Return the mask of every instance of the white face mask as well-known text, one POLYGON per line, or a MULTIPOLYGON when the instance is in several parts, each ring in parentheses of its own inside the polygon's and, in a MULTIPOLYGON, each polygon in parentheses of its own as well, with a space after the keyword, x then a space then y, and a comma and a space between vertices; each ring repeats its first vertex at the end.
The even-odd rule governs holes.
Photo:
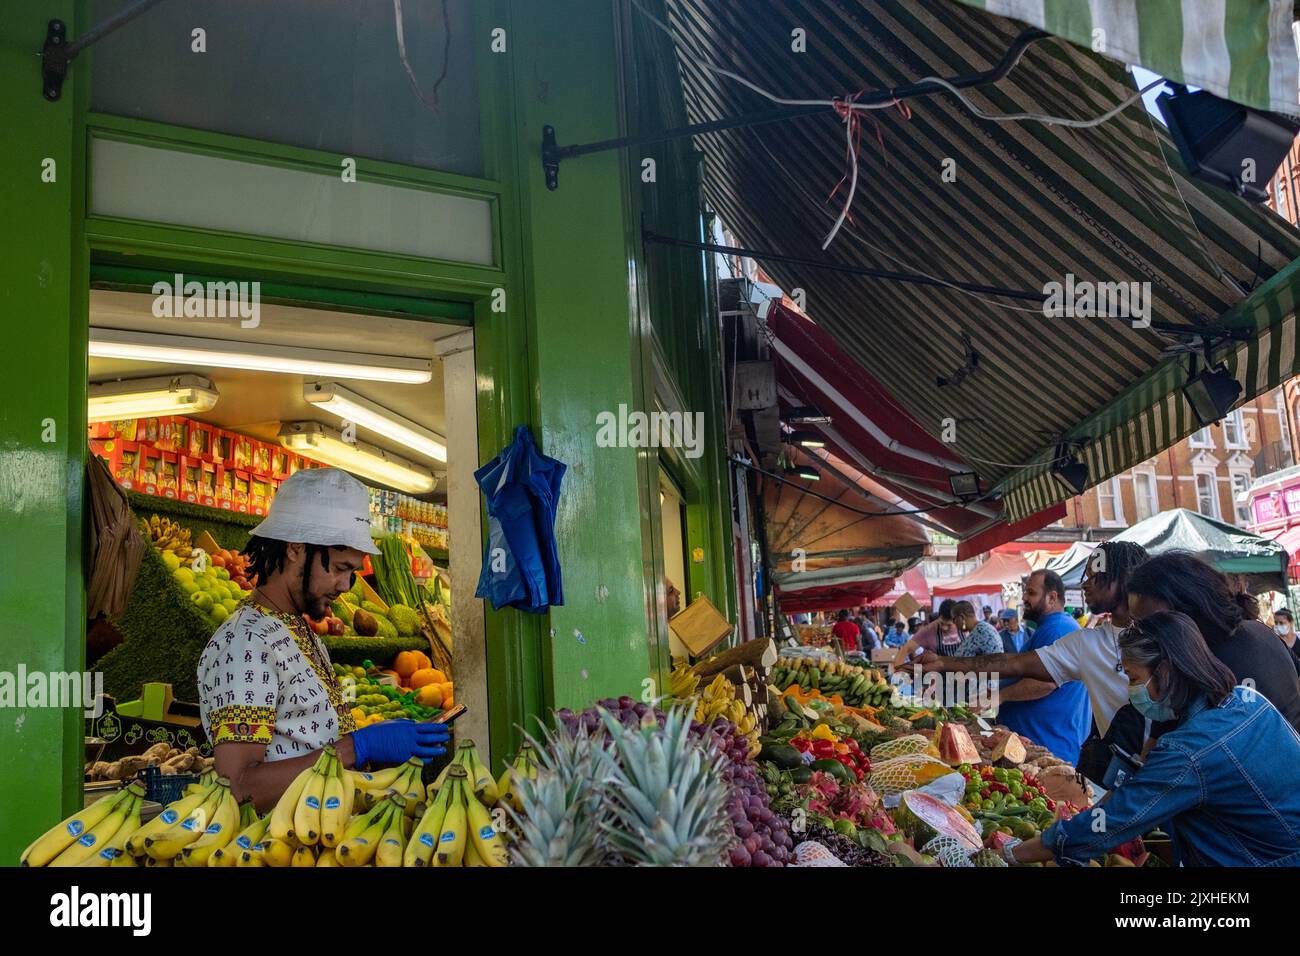
POLYGON ((1289 627, 1284 624, 1277 624, 1274 628, 1275 632, 1280 636, 1284 636, 1289 633, 1289 627))

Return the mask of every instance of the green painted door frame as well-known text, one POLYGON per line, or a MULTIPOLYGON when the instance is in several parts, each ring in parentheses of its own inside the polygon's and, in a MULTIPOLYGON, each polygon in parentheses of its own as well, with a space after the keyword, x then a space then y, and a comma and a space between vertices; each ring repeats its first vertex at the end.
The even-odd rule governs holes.
MULTIPOLYGON (((642 196, 631 156, 606 152, 566 164, 558 192, 545 189, 540 162, 541 126, 554 123, 567 143, 620 135, 628 123, 623 91, 625 10, 607 0, 575 0, 562 8, 520 0, 493 0, 478 7, 486 169, 482 180, 361 161, 357 175, 490 195, 495 213, 498 262, 485 268, 86 215, 87 157, 93 135, 133 139, 302 167, 337 168, 338 156, 89 113, 90 52, 76 62, 58 104, 41 98, 36 58, 50 16, 63 17, 76 37, 88 27, 83 0, 52 0, 0 13, 0 112, 11 146, 0 154, 5 221, 21 225, 0 237, 0 316, 19 347, 6 349, 0 399, 0 598, 23 624, 0 645, 0 671, 78 671, 84 666, 83 477, 89 282, 133 288, 154 270, 259 280, 286 300, 474 324, 480 461, 490 459, 509 441, 516 424, 529 424, 543 451, 568 463, 557 526, 567 603, 540 617, 509 610, 485 613, 494 764, 515 750, 521 728, 554 707, 582 708, 602 696, 640 695, 666 676, 668 640, 663 632, 656 449, 598 447, 597 415, 620 407, 652 411, 655 336, 678 351, 677 334, 689 334, 699 359, 671 369, 689 405, 706 411, 707 453, 685 476, 690 543, 707 548, 708 567, 692 568, 690 584, 731 614, 730 515, 718 405, 716 331, 709 322, 701 256, 671 279, 700 285, 672 307, 673 321, 652 319, 649 285, 655 275, 639 237, 642 196), (506 53, 489 53, 489 33, 505 29, 506 53), (57 178, 42 182, 44 160, 53 160, 57 178)), ((0 863, 9 863, 34 835, 77 807, 81 797, 83 719, 77 710, 0 710, 0 762, 23 772, 0 775, 0 863)), ((697 200, 660 218, 692 235, 701 229, 697 200)))

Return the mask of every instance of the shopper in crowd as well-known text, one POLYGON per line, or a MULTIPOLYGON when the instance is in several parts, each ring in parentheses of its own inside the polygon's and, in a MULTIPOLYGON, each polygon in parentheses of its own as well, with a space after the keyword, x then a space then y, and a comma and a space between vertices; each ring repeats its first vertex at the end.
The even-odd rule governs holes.
POLYGON ((894 626, 885 633, 884 640, 885 647, 891 647, 900 648, 906 645, 908 638, 905 622, 901 617, 894 622, 894 626))
POLYGON ((1297 668, 1297 672, 1300 673, 1300 644, 1296 640, 1293 616, 1290 610, 1286 608, 1281 608, 1274 612, 1273 618, 1275 631, 1292 656, 1297 668))
POLYGON ((681 593, 676 587, 665 573, 663 579, 665 594, 666 617, 670 619, 676 615, 681 609, 681 593))
MULTIPOLYGON (((1090 702, 1087 689, 1080 681, 1072 680, 1059 686, 1050 680, 1022 677, 1011 681, 1003 680, 998 692, 999 702, 998 722, 1048 749, 1058 758, 1073 764, 1078 760, 1080 748, 1090 731, 1090 702)), ((1049 570, 1041 569, 1030 574, 1024 585, 1023 608, 1025 619, 1036 623, 1036 627, 1026 646, 1026 651, 1036 651, 1049 647, 1078 628, 1074 620, 1064 612, 1064 586, 1059 575, 1049 570)), ((976 663, 964 662, 965 668, 974 670, 997 669, 984 667, 987 658, 975 658, 976 663)))
POLYGON ((1300 731, 1300 686, 1292 657, 1270 628, 1259 620, 1259 605, 1255 597, 1233 587, 1228 578, 1199 557, 1187 552, 1168 552, 1150 560, 1134 573, 1129 583, 1129 615, 1139 620, 1161 610, 1178 610, 1192 618, 1213 654, 1232 670, 1237 683, 1266 697, 1296 729, 1300 731))
POLYGON ((1018 612, 1013 608, 1006 608, 1000 612, 1000 633, 1002 640, 1002 648, 1004 653, 1012 654, 1020 652, 1027 638, 1027 635, 1023 626, 1020 622, 1018 612))
MULTIPOLYGON (((1141 751, 1148 724, 1127 707, 1127 680, 1120 665, 1119 631, 1129 624, 1128 589, 1131 576, 1148 559, 1145 549, 1133 543, 1112 541, 1101 544, 1089 559, 1081 586, 1088 607, 1096 616, 1093 628, 1073 629, 1046 644, 1028 638, 1023 653, 1002 653, 952 665, 923 656, 921 665, 941 670, 969 669, 982 673, 996 673, 1005 678, 1028 678, 1035 684, 1062 688, 1076 682, 1086 688, 1092 718, 1079 751, 1069 760, 1091 779, 1100 782, 1109 761, 1109 745, 1113 742, 1130 754, 1141 751)), ((1000 689, 1000 699, 1007 700, 1007 693, 1019 694, 1004 684, 1000 689)))
POLYGON ((1178 612, 1156 611, 1142 616, 1120 635, 1120 651, 1132 705, 1152 720, 1174 720, 1176 726, 1161 737, 1141 768, 1126 778, 1102 804, 1049 826, 1041 835, 1021 844, 1013 840, 1003 852, 1011 863, 1047 862, 1082 865, 1160 825, 1170 829, 1178 862, 1192 866, 1300 866, 1300 737, 1266 697, 1239 685, 1232 671, 1210 649, 1191 617, 1178 612))
POLYGON ((860 609, 855 619, 859 629, 860 647, 865 653, 880 646, 880 637, 868 614, 860 609))
POLYGON ((244 551, 258 582, 250 597, 218 627, 201 654, 197 670, 201 720, 213 748, 216 772, 230 780, 232 793, 239 801, 250 799, 261 813, 270 809, 302 771, 316 763, 325 746, 333 744, 344 767, 360 769, 401 764, 413 756, 426 760, 444 753, 450 732, 446 724, 395 720, 357 729, 326 649, 303 618, 324 619, 335 597, 349 589, 367 554, 378 554, 369 534, 369 496, 365 486, 341 469, 300 469, 280 486, 266 518, 254 528, 244 551))
POLYGON ((971 602, 963 600, 955 603, 951 610, 953 620, 959 636, 959 643, 951 653, 952 657, 963 658, 1000 653, 1002 648, 1002 639, 994 627, 986 620, 979 620, 976 615, 975 607, 971 602))
POLYGON ((894 660, 894 667, 903 667, 918 649, 939 653, 950 653, 960 641, 952 616, 952 609, 956 602, 951 599, 945 599, 940 604, 937 616, 930 622, 912 633, 909 639, 900 649, 894 660), (941 645, 946 645, 950 650, 940 651, 941 645))
POLYGON ((850 611, 842 608, 838 613, 836 622, 832 628, 832 635, 839 640, 844 653, 857 650, 860 632, 858 625, 850 619, 850 611))
POLYGON ((985 605, 982 609, 982 621, 996 627, 995 616, 992 606, 985 605))

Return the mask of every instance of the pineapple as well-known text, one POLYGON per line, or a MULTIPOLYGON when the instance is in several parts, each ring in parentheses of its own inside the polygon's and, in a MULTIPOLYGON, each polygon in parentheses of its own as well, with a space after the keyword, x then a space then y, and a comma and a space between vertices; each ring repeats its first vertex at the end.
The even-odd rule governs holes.
POLYGON ((595 866, 604 863, 609 852, 600 822, 605 789, 610 775, 611 755, 582 728, 573 734, 561 724, 555 731, 546 733, 544 742, 532 741, 540 763, 536 779, 519 778, 516 783, 522 813, 518 814, 506 808, 521 832, 521 839, 512 844, 511 851, 515 865, 530 867, 565 866, 595 866))
POLYGON ((721 776, 722 756, 703 749, 690 739, 690 711, 676 708, 668 713, 662 730, 651 717, 640 728, 626 728, 606 712, 601 715, 617 756, 609 794, 609 815, 601 824, 611 847, 629 864, 656 866, 721 866, 725 860, 731 834, 725 807, 727 788, 721 776))

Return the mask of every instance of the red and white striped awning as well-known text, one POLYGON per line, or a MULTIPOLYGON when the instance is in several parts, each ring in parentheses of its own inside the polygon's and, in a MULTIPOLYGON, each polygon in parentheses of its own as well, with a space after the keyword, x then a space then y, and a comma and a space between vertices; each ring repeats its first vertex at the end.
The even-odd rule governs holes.
MULTIPOLYGON (((895 496, 900 510, 919 511, 916 518, 963 543, 958 557, 964 559, 1036 530, 1064 516, 1064 505, 1057 505, 1016 524, 1007 524, 1000 501, 980 501, 964 504, 952 497, 949 475, 978 470, 926 430, 901 407, 882 386, 836 344, 828 333, 802 314, 777 301, 770 302, 765 317, 777 374, 778 391, 783 409, 811 405, 832 418, 830 423, 797 426, 816 431, 826 440, 826 454, 819 456, 866 476, 895 496)), ((942 423, 935 423, 935 431, 942 431, 942 423)))

